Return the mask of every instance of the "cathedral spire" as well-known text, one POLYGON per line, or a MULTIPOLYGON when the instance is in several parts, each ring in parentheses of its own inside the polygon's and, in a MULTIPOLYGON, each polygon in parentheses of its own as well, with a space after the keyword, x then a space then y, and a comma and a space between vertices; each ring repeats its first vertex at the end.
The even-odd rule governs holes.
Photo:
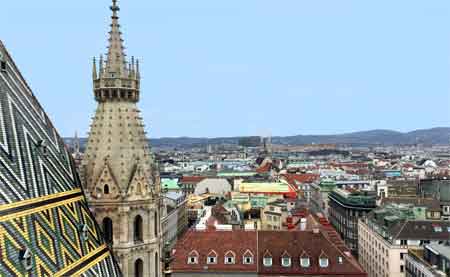
POLYGON ((110 8, 112 12, 111 20, 111 30, 109 33, 109 43, 107 56, 105 62, 100 55, 97 72, 97 63, 94 59, 93 66, 93 73, 94 93, 96 100, 100 102, 113 101, 139 102, 140 80, 140 76, 138 64, 134 65, 134 58, 130 61, 126 59, 123 43, 123 40, 121 36, 118 12, 121 11, 116 0, 112 0, 112 4, 110 8))
POLYGON ((118 12, 121 11, 117 3, 117 0, 112 0, 112 5, 110 8, 112 12, 111 20, 112 19, 111 27, 108 50, 108 55, 106 65, 106 69, 107 73, 109 73, 112 78, 117 76, 124 77, 127 75, 127 68, 125 58, 125 54, 124 50, 123 41, 121 35, 118 12))

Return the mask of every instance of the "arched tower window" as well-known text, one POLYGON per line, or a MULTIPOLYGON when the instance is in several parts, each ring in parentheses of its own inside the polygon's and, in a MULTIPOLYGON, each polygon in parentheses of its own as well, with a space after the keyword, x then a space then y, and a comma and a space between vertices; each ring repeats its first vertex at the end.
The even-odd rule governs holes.
POLYGON ((156 211, 154 213, 154 234, 156 238, 158 235, 158 215, 156 211))
POLYGON ((155 254, 155 276, 158 277, 159 275, 159 257, 157 251, 155 254))
POLYGON ((143 261, 141 259, 137 259, 134 264, 134 276, 137 277, 142 277, 144 276, 143 271, 143 261))
POLYGON ((103 188, 103 193, 105 194, 109 194, 110 193, 109 186, 108 184, 105 184, 103 188))
POLYGON ((139 215, 137 215, 134 220, 134 241, 137 242, 143 242, 143 224, 142 217, 139 215))
POLYGON ((113 223, 111 219, 107 217, 106 216, 103 220, 102 224, 103 230, 104 240, 105 238, 106 243, 111 244, 113 243, 113 223))

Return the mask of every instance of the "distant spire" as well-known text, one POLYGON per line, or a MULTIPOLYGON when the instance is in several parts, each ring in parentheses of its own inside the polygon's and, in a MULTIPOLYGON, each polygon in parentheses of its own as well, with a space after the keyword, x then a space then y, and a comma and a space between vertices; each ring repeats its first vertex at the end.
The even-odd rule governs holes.
POLYGON ((106 64, 106 72, 112 74, 119 76, 126 76, 127 72, 127 65, 126 67, 124 48, 120 30, 119 18, 118 13, 121 10, 117 4, 117 0, 112 0, 112 5, 110 8, 112 12, 112 19, 108 50, 108 56, 106 64))
POLYGON ((80 152, 80 140, 79 140, 77 131, 75 131, 74 142, 74 147, 73 145, 74 151, 75 154, 79 154, 80 152))

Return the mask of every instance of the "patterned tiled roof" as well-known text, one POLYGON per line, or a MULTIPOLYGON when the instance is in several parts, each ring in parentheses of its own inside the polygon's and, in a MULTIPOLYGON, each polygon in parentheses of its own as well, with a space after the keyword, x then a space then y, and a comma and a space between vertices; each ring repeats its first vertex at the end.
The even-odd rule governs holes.
POLYGON ((102 238, 100 230, 91 214, 83 193, 72 159, 63 142, 1 42, 0 43, 0 214, 0 276, 120 276, 120 271, 102 238))

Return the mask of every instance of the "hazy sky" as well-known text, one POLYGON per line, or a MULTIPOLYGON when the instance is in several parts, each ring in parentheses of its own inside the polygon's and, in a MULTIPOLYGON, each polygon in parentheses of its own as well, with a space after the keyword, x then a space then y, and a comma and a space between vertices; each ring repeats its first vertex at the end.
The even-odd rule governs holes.
MULTIPOLYGON (((143 76, 140 106, 150 137, 177 136, 208 136, 322 134, 381 128, 405 131, 421 128, 450 125, 450 0, 223 0, 175 0, 119 1, 121 21, 127 53, 141 59, 143 76)), ((1 2, 0 37, 9 49, 29 83, 62 135, 71 135, 77 130, 85 136, 96 106, 92 93, 91 68, 92 57, 106 52, 110 17, 109 0, 47 1, 14 0, 1 2)))

